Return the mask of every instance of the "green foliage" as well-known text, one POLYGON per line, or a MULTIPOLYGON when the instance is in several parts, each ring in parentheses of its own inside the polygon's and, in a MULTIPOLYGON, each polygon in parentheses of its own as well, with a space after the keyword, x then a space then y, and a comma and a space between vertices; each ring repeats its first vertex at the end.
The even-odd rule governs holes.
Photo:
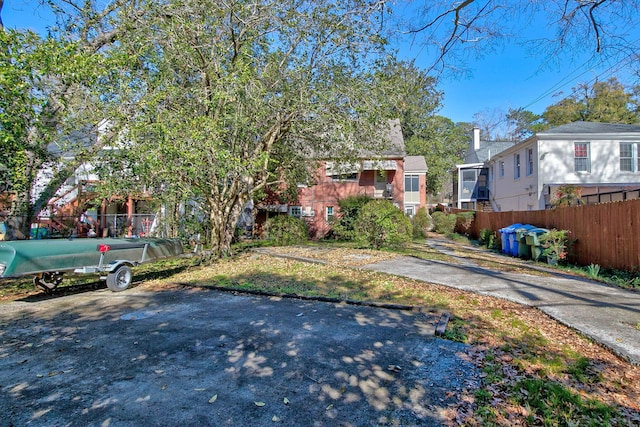
POLYGON ((548 257, 553 262, 564 261, 567 257, 568 240, 569 230, 558 230, 554 228, 539 236, 539 240, 543 249, 543 255, 548 257))
POLYGON ((509 109, 506 117, 509 127, 507 138, 507 140, 516 141, 521 141, 531 136, 535 133, 544 130, 546 126, 542 121, 542 116, 535 114, 530 111, 521 108, 517 109, 509 109))
POLYGON ((455 317, 450 319, 450 320, 444 333, 444 338, 454 341, 466 343, 468 339, 467 333, 466 331, 467 325, 463 319, 455 317))
POLYGON ((573 89, 572 95, 545 109, 543 117, 549 126, 553 127, 576 121, 585 121, 611 123, 635 124, 640 122, 640 117, 638 113, 640 106, 637 87, 631 88, 625 88, 615 77, 605 81, 597 81, 590 87, 586 84, 582 84, 573 89))
POLYGON ((426 208, 421 206, 417 211, 413 217, 412 222, 413 234, 414 238, 420 238, 425 237, 427 233, 433 226, 433 221, 426 208))
POLYGON ((551 203, 554 208, 559 207, 564 207, 584 204, 581 194, 582 188, 578 186, 571 184, 566 184, 559 187, 558 188, 553 198, 551 203))
POLYGON ((435 211, 431 216, 433 220, 434 226, 434 231, 440 234, 446 234, 444 235, 452 234, 454 231, 457 219, 456 214, 446 214, 441 211, 435 211))
POLYGON ((325 2, 284 0, 259 8, 252 2, 222 2, 211 0, 170 0, 162 3, 150 2, 148 13, 136 15, 135 29, 114 48, 123 57, 135 53, 137 67, 123 67, 118 87, 123 104, 138 106, 127 122, 131 150, 114 159, 103 174, 125 190, 140 181, 153 188, 161 186, 177 198, 197 199, 211 226, 211 246, 215 257, 228 250, 237 219, 248 200, 276 193, 290 200, 296 195, 297 184, 312 182, 315 163, 309 161, 310 153, 320 153, 333 159, 350 161, 364 148, 373 152, 383 152, 387 140, 379 137, 381 129, 387 125, 391 113, 381 107, 397 89, 400 79, 384 80, 384 73, 375 73, 386 65, 386 41, 380 37, 377 11, 366 2, 325 2))
POLYGON ((298 218, 287 215, 279 215, 268 219, 265 225, 265 230, 269 239, 278 245, 289 245, 301 243, 308 239, 308 231, 305 222, 298 218))
POLYGON ((386 246, 398 246, 411 240, 412 234, 412 228, 410 220, 400 210, 387 200, 373 200, 362 207, 355 224, 355 230, 357 239, 376 249, 386 246))
POLYGON ((364 195, 356 195, 354 196, 349 196, 338 201, 339 207, 338 219, 334 224, 332 229, 334 238, 341 240, 354 240, 356 236, 355 231, 355 224, 359 214, 363 207, 368 203, 373 200, 370 196, 364 195))
POLYGON ((501 249, 498 247, 502 241, 498 238, 497 238, 495 233, 492 229, 484 229, 480 230, 479 236, 479 240, 480 244, 485 246, 489 249, 501 249))
POLYGON ((424 156, 428 166, 426 181, 427 192, 434 194, 440 192, 449 175, 449 171, 464 158, 464 153, 468 146, 468 136, 470 129, 466 124, 457 124, 447 118, 440 116, 431 116, 414 123, 407 118, 406 122, 401 120, 408 155, 420 155, 424 156))
MULTIPOLYGON (((94 31, 83 32, 83 22, 77 21, 73 26, 77 36, 71 41, 63 37, 55 38, 51 35, 43 38, 32 32, 0 28, 0 183, 0 191, 13 195, 10 216, 21 219, 23 231, 27 231, 36 214, 44 208, 54 194, 82 161, 90 160, 95 152, 94 147, 97 122, 110 115, 105 113, 108 100, 99 83, 107 67, 109 52, 100 50, 104 42, 109 44, 117 32, 102 40, 94 31), (47 183, 38 180, 39 188, 35 190, 38 175, 47 168, 52 177, 47 183), (88 41, 80 35, 95 37, 91 42, 91 49, 87 45, 88 41), (76 154, 75 158, 61 157, 62 152, 76 154), (51 168, 53 162, 57 167, 51 168)), ((91 24, 99 26, 99 18, 91 24)))
POLYGON ((590 277, 595 279, 599 277, 600 273, 600 265, 591 263, 587 268, 587 275, 590 277))
POLYGON ((427 193, 438 193, 448 176, 448 171, 463 158, 462 154, 467 146, 467 131, 465 127, 454 124, 449 118, 433 115, 440 107, 443 94, 436 89, 436 80, 425 71, 420 69, 412 62, 401 62, 387 61, 382 69, 375 75, 388 86, 392 85, 393 89, 388 92, 387 99, 379 106, 392 117, 400 119, 407 152, 408 155, 419 155, 425 157, 428 167, 426 178, 427 193))
POLYGON ((516 384, 514 389, 520 391, 517 396, 518 402, 529 407, 531 412, 529 418, 533 424, 539 424, 547 426, 567 425, 609 425, 610 421, 617 415, 614 409, 594 400, 584 399, 576 392, 562 385, 543 379, 525 379, 516 384))
POLYGON ((466 235, 468 236, 468 233, 475 217, 475 212, 471 211, 466 211, 468 212, 461 212, 456 215, 457 221, 465 234, 466 235))

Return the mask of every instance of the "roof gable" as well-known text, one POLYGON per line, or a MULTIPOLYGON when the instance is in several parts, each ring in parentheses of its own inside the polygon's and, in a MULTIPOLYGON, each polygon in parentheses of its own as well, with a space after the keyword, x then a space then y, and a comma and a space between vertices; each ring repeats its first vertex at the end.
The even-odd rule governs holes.
POLYGON ((404 159, 404 173, 427 173, 427 165, 424 156, 406 156, 404 159))

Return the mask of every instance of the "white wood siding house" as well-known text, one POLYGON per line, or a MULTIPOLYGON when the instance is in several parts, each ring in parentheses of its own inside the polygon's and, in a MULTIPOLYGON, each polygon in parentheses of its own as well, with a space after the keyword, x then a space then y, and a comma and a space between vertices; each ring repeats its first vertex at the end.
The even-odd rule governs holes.
POLYGON ((542 132, 497 154, 487 162, 487 167, 495 171, 489 183, 493 208, 497 211, 526 210, 540 210, 549 207, 559 186, 573 184, 581 189, 582 198, 589 203, 620 200, 640 197, 640 126, 631 125, 584 122, 574 122, 542 132))
POLYGON ((453 178, 453 205, 460 209, 485 210, 487 205, 493 197, 489 186, 491 181, 494 179, 495 171, 487 166, 488 161, 495 155, 514 145, 516 142, 506 141, 490 141, 480 140, 480 128, 474 128, 472 137, 463 163, 456 165, 453 178))

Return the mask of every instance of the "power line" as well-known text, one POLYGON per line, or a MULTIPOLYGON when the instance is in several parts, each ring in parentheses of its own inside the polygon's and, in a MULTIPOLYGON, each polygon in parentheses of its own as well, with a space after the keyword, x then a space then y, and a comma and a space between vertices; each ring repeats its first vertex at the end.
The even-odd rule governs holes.
MULTIPOLYGON (((556 91, 569 82, 574 81, 590 72, 595 72, 598 67, 604 63, 604 58, 597 64, 593 66, 574 77, 570 77, 593 60, 593 56, 585 62, 541 94, 522 108, 525 109, 535 104, 556 91)), ((607 69, 600 72, 586 84, 590 85, 601 77, 611 75, 619 70, 628 64, 636 53, 631 52, 607 69)), ((570 96, 575 94, 576 90, 572 89, 570 96)), ((640 41, 640 39, 638 39, 631 44, 634 45, 640 41)))

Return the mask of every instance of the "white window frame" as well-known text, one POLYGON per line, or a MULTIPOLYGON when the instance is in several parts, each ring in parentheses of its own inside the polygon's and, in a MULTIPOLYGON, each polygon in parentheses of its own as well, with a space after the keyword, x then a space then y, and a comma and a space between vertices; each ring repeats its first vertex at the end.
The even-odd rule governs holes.
POLYGON ((503 161, 499 161, 499 177, 501 177, 501 178, 505 176, 505 162, 503 161))
POLYGON ((620 142, 619 147, 619 152, 620 158, 619 162, 620 172, 628 172, 635 173, 640 172, 640 142, 620 142), (630 150, 630 156, 623 156, 622 150, 623 146, 629 146, 630 150), (630 163, 630 169, 623 169, 623 160, 628 160, 630 163))
POLYGON ((521 175, 521 157, 520 153, 516 153, 515 155, 514 153, 514 179, 520 179, 521 175))
POLYGON ((533 173, 534 165, 534 149, 532 148, 528 148, 526 152, 527 159, 526 157, 527 162, 526 175, 530 177, 533 173))
POLYGON ((326 206, 325 211, 325 218, 327 222, 331 221, 334 217, 335 212, 334 211, 334 207, 332 206, 326 206))
POLYGON ((302 216, 302 207, 300 206, 290 206, 289 209, 289 215, 297 218, 301 218, 302 216))
POLYGON ((578 142, 574 142, 574 171, 577 173, 591 173, 590 148, 590 142, 580 141, 578 142), (586 156, 576 156, 579 147, 584 146, 586 152, 586 156))
POLYGON ((404 178, 405 180, 405 187, 404 191, 407 192, 420 192, 420 175, 416 174, 405 174, 404 178), (411 189, 407 189, 407 180, 409 180, 411 189), (413 184, 417 184, 417 188, 413 189, 413 184))

